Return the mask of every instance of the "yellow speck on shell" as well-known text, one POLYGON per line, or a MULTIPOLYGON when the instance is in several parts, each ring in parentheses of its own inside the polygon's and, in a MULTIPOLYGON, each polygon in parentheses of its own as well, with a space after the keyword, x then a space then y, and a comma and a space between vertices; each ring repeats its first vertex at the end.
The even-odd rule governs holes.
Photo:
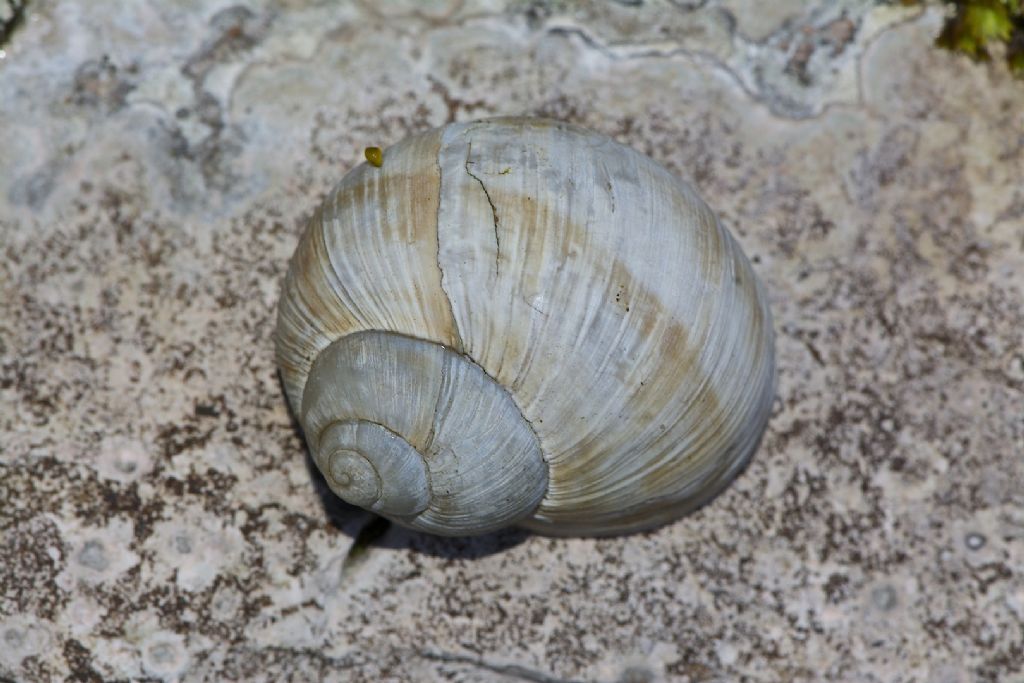
POLYGON ((364 152, 366 160, 375 167, 382 167, 383 153, 381 148, 377 147, 367 147, 364 152))

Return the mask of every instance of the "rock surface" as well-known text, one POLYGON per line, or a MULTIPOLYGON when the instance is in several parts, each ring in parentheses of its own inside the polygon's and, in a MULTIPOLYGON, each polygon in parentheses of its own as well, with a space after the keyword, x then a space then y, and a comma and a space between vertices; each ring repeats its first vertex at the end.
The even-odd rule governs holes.
POLYGON ((852 0, 766 3, 732 0, 282 2, 6 1, 0 11, 25 5, 0 53, 0 680, 637 681, 1024 682, 1024 88, 999 65, 976 65, 931 47, 942 14, 852 0), (563 118, 615 136, 693 182, 741 242, 772 295, 781 379, 775 415, 751 468, 701 512, 650 534, 603 540, 554 540, 513 531, 472 540, 444 540, 390 527, 330 499, 308 465, 273 366, 271 337, 279 284, 301 228, 320 198, 370 146, 448 121, 524 112, 563 118))

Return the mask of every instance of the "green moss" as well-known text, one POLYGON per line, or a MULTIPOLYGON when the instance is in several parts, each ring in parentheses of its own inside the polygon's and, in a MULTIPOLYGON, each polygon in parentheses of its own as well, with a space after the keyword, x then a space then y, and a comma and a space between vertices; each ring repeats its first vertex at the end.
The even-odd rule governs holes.
POLYGON ((13 33, 24 21, 26 0, 0 0, 0 49, 4 46, 10 38, 13 33))
MULTIPOLYGON (((941 47, 965 54, 975 60, 988 61, 992 56, 990 49, 1001 43, 1005 45, 1005 58, 1011 72, 1020 77, 1024 77, 1024 2, 1020 0, 943 0, 944 4, 953 7, 952 12, 936 42, 941 47)), ((904 4, 921 4, 926 0, 904 0, 904 4)))

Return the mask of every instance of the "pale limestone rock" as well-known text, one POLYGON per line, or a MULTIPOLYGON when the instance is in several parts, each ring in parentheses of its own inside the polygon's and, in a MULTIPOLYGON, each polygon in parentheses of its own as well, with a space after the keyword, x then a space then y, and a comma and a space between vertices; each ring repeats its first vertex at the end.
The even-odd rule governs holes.
POLYGON ((794 3, 523 0, 503 2, 178 2, 34 0, 0 48, 0 619, 0 678, 30 681, 81 679, 412 681, 573 680, 1016 681, 1021 673, 1024 546, 1024 360, 1024 189, 1024 90, 999 63, 979 65, 931 47, 942 13, 855 1, 794 3), (360 160, 363 150, 445 122, 499 114, 538 114, 564 118, 633 145, 694 184, 741 243, 770 294, 777 329, 779 394, 766 437, 746 473, 701 512, 649 534, 607 540, 554 540, 512 531, 472 540, 441 540, 381 524, 333 501, 308 465, 273 367, 272 332, 279 284, 305 219, 339 176, 360 160), (181 535, 210 546, 207 554, 171 552, 181 535))

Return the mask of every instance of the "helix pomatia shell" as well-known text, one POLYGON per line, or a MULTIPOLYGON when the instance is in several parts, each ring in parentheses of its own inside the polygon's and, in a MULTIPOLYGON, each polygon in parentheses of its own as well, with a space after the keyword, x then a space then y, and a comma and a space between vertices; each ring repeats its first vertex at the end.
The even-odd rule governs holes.
POLYGON ((508 118, 453 124, 408 138, 384 151, 382 167, 364 163, 350 171, 317 209, 293 257, 280 303, 276 342, 283 383, 318 466, 335 494, 402 524, 446 536, 479 533, 514 524, 552 535, 603 535, 643 530, 675 519, 710 499, 739 472, 753 453, 767 422, 774 389, 773 335, 767 300, 744 254, 693 189, 648 158, 599 134, 550 120, 508 118))

